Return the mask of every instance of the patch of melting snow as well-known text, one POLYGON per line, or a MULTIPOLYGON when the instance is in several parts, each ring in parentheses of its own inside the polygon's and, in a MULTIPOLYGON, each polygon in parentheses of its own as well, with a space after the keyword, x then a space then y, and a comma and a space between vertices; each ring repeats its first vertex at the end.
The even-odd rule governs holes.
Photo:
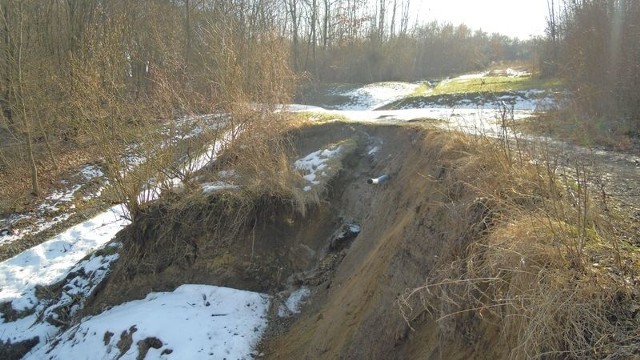
POLYGON ((55 191, 45 198, 44 202, 38 206, 39 214, 43 215, 49 212, 56 212, 61 210, 57 207, 61 203, 68 203, 73 201, 75 194, 83 185, 77 184, 70 189, 58 191, 55 191))
POLYGON ((229 189, 237 189, 240 187, 237 185, 235 185, 219 181, 215 182, 202 183, 201 185, 202 191, 206 194, 208 194, 222 190, 229 189))
MULTIPOLYGON (((0 341, 15 343, 31 339, 38 338, 42 341, 52 338, 59 332, 58 327, 69 320, 60 318, 61 313, 66 314, 65 318, 71 318, 84 307, 84 302, 104 280, 108 274, 111 264, 118 259, 118 254, 110 250, 101 255, 95 254, 72 267, 62 279, 61 292, 57 298, 53 299, 40 300, 36 295, 35 287, 30 287, 23 292, 21 297, 13 299, 10 304, 14 310, 30 313, 29 315, 14 321, 8 321, 4 318, 0 318, 0 341)), ((117 248, 121 244, 115 243, 106 246, 117 248)), ((40 343, 36 348, 43 345, 40 343)))
POLYGON ((82 176, 83 176, 85 180, 91 180, 98 177, 104 177, 104 173, 102 169, 98 166, 93 164, 89 164, 82 167, 80 172, 82 176))
POLYGON ((372 110, 407 96, 418 88, 419 84, 396 82, 384 82, 382 83, 373 83, 345 93, 341 94, 342 95, 351 97, 353 99, 351 103, 341 108, 345 110, 372 110))
MULTIPOLYGON (((327 176, 325 171, 328 167, 328 162, 340 153, 342 146, 337 146, 332 149, 330 148, 316 151, 294 162, 295 168, 304 172, 303 178, 313 185, 317 185, 321 183, 321 181, 317 179, 327 176)), ((312 186, 306 186, 302 189, 305 191, 310 191, 312 186)))
POLYGON ((524 77, 529 76, 532 74, 530 72, 526 71, 520 71, 509 68, 505 70, 505 72, 507 76, 516 77, 524 77))
MULTIPOLYGON (((4 235, 0 235, 0 244, 9 243, 20 239, 29 234, 35 234, 48 229, 59 223, 68 219, 74 214, 75 204, 68 204, 74 201, 76 196, 76 192, 82 188, 83 184, 77 184, 70 186, 68 180, 62 180, 61 183, 66 188, 54 191, 44 198, 43 202, 37 206, 35 211, 22 214, 13 214, 2 221, 3 225, 8 227, 19 222, 27 223, 31 221, 31 224, 24 226, 4 235), (62 209, 59 207, 62 203, 67 205, 62 209), (55 216, 51 216, 64 210, 64 212, 55 216)), ((104 173, 98 166, 90 164, 84 166, 80 169, 79 174, 86 182, 96 178, 103 177, 104 173)), ((103 187, 100 187, 96 193, 81 197, 83 201, 87 201, 101 194, 103 187)))
POLYGON ((306 287, 302 287, 292 292, 284 303, 279 306, 278 311, 278 317, 288 317, 294 314, 300 313, 300 308, 304 300, 308 298, 311 294, 310 288, 306 287))
POLYGON ((451 79, 444 80, 443 83, 452 82, 450 81, 457 80, 468 80, 481 78, 485 77, 489 75, 489 72, 483 72, 479 73, 475 73, 462 75, 451 79))
POLYGON ((94 358, 99 359, 134 359, 138 358, 189 359, 250 359, 267 325, 267 313, 271 299, 266 295, 246 291, 203 285, 182 285, 172 292, 151 293, 144 299, 122 304, 93 317, 83 319, 81 323, 64 332, 42 347, 28 354, 24 359, 62 359, 66 360, 94 358), (140 353, 143 343, 149 346, 146 357, 140 353))
POLYGON ((121 205, 117 205, 87 221, 74 226, 45 242, 29 249, 12 258, 0 263, 0 302, 12 301, 15 310, 22 310, 28 308, 29 303, 23 304, 23 297, 38 285, 48 285, 59 281, 65 277, 73 267, 77 263, 89 253, 103 246, 108 242, 130 221, 126 219, 126 212, 121 205))

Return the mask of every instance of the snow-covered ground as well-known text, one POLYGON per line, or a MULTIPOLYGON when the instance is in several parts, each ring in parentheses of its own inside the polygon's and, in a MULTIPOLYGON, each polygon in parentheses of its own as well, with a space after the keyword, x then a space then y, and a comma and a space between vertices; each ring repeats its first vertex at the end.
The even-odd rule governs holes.
MULTIPOLYGON (((67 181, 63 181, 59 184, 60 189, 53 192, 45 197, 43 201, 33 211, 17 214, 12 214, 8 217, 4 219, 0 219, 0 228, 9 228, 11 224, 21 222, 29 225, 16 229, 12 232, 0 237, 0 245, 10 243, 20 239, 26 235, 38 233, 48 229, 61 222, 66 220, 75 213, 75 206, 74 201, 88 201, 100 195, 102 188, 99 188, 95 191, 85 195, 81 198, 78 197, 78 192, 83 186, 79 184, 72 184, 67 181)), ((104 179, 104 174, 98 166, 90 164, 82 166, 78 174, 80 179, 86 183, 96 179, 104 179)))
POLYGON ((148 294, 145 299, 122 304, 93 317, 86 318, 37 350, 27 355, 25 359, 78 360, 91 359, 252 359, 255 354, 254 349, 267 326, 267 313, 270 303, 269 296, 251 292, 204 285, 182 285, 173 292, 148 294))
POLYGON ((70 228, 42 244, 29 249, 10 259, 0 263, 0 303, 9 303, 16 312, 30 315, 16 320, 0 317, 0 341, 16 343, 38 337, 41 341, 55 336, 59 330, 54 323, 61 320, 56 318, 55 310, 70 305, 69 313, 80 309, 82 302, 74 303, 73 299, 86 298, 107 275, 110 264, 117 259, 117 255, 110 252, 103 256, 94 256, 83 260, 88 254, 105 246, 128 222, 125 217, 124 209, 117 205, 91 219, 70 228), (37 294, 38 287, 50 285, 64 281, 61 297, 54 299, 41 299, 42 295, 37 294))
POLYGON ((37 300, 32 296, 35 285, 47 285, 59 281, 68 273, 71 268, 89 253, 103 246, 113 238, 116 233, 129 223, 125 215, 125 211, 121 205, 117 205, 91 219, 70 228, 42 244, 35 246, 10 259, 0 263, 0 302, 12 301, 14 309, 23 310, 36 305, 37 300))
MULTIPOLYGON (((396 110, 382 110, 378 111, 366 110, 361 111, 351 110, 328 110, 314 106, 294 105, 289 107, 290 111, 316 112, 327 115, 333 115, 337 118, 341 118, 359 122, 405 122, 427 120, 438 120, 442 122, 435 124, 444 128, 464 131, 468 133, 492 136, 498 136, 502 130, 502 110, 497 108, 472 107, 468 108, 459 107, 445 108, 447 107, 396 110)), ((530 110, 513 110, 513 118, 510 112, 506 119, 509 121, 529 118, 535 113, 534 108, 530 110)))
MULTIPOLYGON (((79 326, 70 328, 71 333, 60 333, 60 326, 67 326, 68 322, 84 305, 84 301, 107 276, 111 265, 118 257, 117 252, 107 248, 120 246, 112 242, 118 231, 129 224, 128 214, 121 203, 91 219, 71 227, 58 235, 7 260, 0 263, 0 303, 10 304, 11 310, 0 317, 0 342, 18 343, 36 338, 40 340, 26 358, 85 359, 94 358, 95 342, 102 338, 95 332, 85 332, 77 339, 79 326), (61 289, 59 294, 48 293, 47 287, 55 284, 61 289)), ((153 336, 161 332, 165 337, 164 342, 175 347, 162 353, 154 354, 154 358, 170 356, 175 359, 209 357, 209 353, 241 359, 249 357, 264 327, 264 313, 269 301, 264 296, 227 289, 216 289, 204 287, 196 290, 182 289, 171 294, 149 295, 147 304, 131 305, 126 312, 116 312, 116 317, 128 314, 153 336), (195 290, 199 296, 217 296, 206 303, 229 313, 221 327, 209 326, 209 337, 206 346, 201 340, 201 322, 182 319, 182 323, 175 319, 165 322, 173 331, 158 332, 159 328, 154 330, 155 323, 145 316, 147 310, 157 308, 154 317, 161 317, 164 311, 183 306, 195 307, 193 299, 195 290), (227 306, 238 304, 244 302, 253 315, 247 315, 227 306), (194 350, 189 341, 202 347, 194 350), (181 323, 185 328, 171 327, 181 323), (163 307, 168 303, 179 305, 163 307), (260 298, 260 302, 254 299, 254 295, 260 298)), ((195 172, 213 160, 229 140, 228 132, 222 140, 211 145, 200 155, 184 164, 180 173, 195 172)), ((74 185, 70 191, 55 193, 49 196, 54 203, 71 199, 77 189, 74 185)), ((114 343, 105 344, 105 353, 97 358, 117 358, 119 353, 111 354, 114 343)), ((150 193, 154 196, 139 195, 141 199, 156 198, 160 193, 160 188, 153 188, 150 193)), ((123 358, 136 358, 138 346, 126 353, 123 358)), ((99 170, 82 170, 87 177, 100 174, 99 170)), ((117 328, 121 323, 114 320, 114 330, 121 332, 117 328)), ((175 185, 180 184, 180 178, 170 180, 175 185)), ((89 327, 96 325, 88 319, 89 327)), ((141 330, 140 336, 148 333, 141 330)), ((211 186, 203 190, 212 191, 211 186)), ((107 313, 103 317, 112 316, 107 313)))
MULTIPOLYGON (((8 244, 21 239, 28 235, 35 235, 56 225, 70 218, 75 213, 76 201, 86 202, 100 196, 108 182, 102 168, 94 164, 86 164, 81 167, 76 175, 67 180, 62 180, 57 189, 46 195, 37 207, 31 211, 11 214, 4 218, 0 218, 0 245, 8 244), (84 190, 82 185, 93 182, 101 184, 90 191, 84 190)), ((228 116, 224 114, 211 114, 198 116, 186 116, 166 124, 160 131, 164 139, 160 147, 174 146, 179 142, 184 141, 211 130, 221 130, 228 126, 228 116)), ((184 159, 184 165, 172 173, 168 179, 163 179, 162 184, 157 184, 155 179, 151 179, 147 190, 141 193, 140 202, 148 201, 156 199, 160 193, 159 187, 177 185, 180 179, 201 168, 202 164, 210 161, 210 154, 219 150, 210 147, 193 159, 184 159)), ((125 150, 121 160, 122 172, 124 174, 145 163, 150 149, 145 149, 139 144, 130 144, 125 150)), ((211 146, 223 147, 230 136, 226 132, 226 138, 211 146)))
POLYGON ((371 84, 340 94, 348 97, 352 99, 350 103, 341 106, 341 110, 371 110, 403 98, 415 91, 419 86, 419 84, 396 82, 384 82, 371 84))

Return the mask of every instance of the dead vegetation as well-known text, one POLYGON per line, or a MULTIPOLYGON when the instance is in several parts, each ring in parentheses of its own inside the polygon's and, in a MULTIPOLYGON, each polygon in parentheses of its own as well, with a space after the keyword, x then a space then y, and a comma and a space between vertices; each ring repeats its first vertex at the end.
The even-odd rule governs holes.
POLYGON ((496 328, 503 351, 502 356, 515 359, 534 358, 614 358, 631 356, 639 351, 635 332, 638 294, 633 288, 637 278, 637 251, 625 248, 615 230, 615 219, 597 203, 584 170, 577 165, 570 178, 558 177, 562 169, 553 168, 550 159, 536 164, 529 162, 530 156, 509 156, 490 142, 465 137, 465 142, 475 144, 474 149, 453 162, 446 146, 440 156, 453 169, 444 182, 448 194, 464 193, 475 197, 475 203, 451 214, 448 222, 449 244, 455 244, 456 237, 460 246, 451 247, 440 254, 439 261, 430 271, 426 283, 405 293, 399 300, 401 310, 410 325, 424 310, 435 319, 441 339, 461 336, 471 342, 477 336, 478 325, 496 328), (475 212, 481 221, 469 229, 460 228, 475 212), (479 224, 484 231, 467 236, 479 224), (513 164, 511 158, 521 159, 513 164))

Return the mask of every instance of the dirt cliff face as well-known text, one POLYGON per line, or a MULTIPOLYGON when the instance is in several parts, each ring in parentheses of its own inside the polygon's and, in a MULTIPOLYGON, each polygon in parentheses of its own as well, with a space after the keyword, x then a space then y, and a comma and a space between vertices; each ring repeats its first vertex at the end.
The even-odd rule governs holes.
MULTIPOLYGON (((309 307, 284 335, 268 340, 265 346, 266 352, 273 359, 372 359, 439 357, 450 358, 466 358, 476 350, 492 357, 500 353, 497 347, 488 352, 487 339, 479 335, 463 347, 454 347, 455 341, 441 341, 442 334, 416 302, 416 312, 403 317, 398 301, 406 291, 423 285, 427 274, 443 253, 462 246, 483 231, 476 225, 482 221, 481 214, 470 210, 478 194, 461 188, 454 176, 448 173, 457 159, 465 156, 463 144, 447 138, 447 134, 439 133, 430 134, 419 128, 384 126, 359 126, 356 132, 366 132, 370 147, 380 146, 374 157, 362 156, 335 183, 333 203, 344 216, 356 219, 361 225, 362 230, 335 269, 330 279, 316 287, 309 307), (368 176, 391 174, 391 179, 387 184, 376 186, 365 183, 368 176), (449 158, 443 161, 442 152, 448 152, 449 158)), ((492 329, 478 329, 490 333, 492 329)))

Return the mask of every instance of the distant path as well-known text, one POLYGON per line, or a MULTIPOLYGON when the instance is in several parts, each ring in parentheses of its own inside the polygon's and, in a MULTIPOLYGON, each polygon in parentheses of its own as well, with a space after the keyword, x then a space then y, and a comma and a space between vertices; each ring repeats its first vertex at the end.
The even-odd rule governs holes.
POLYGON ((567 169, 567 176, 574 176, 571 171, 575 172, 576 165, 583 167, 587 170, 588 180, 594 195, 594 200, 604 203, 609 207, 618 210, 624 217, 624 221, 629 227, 626 232, 630 242, 640 246, 640 239, 638 235, 640 231, 640 149, 635 149, 630 152, 623 152, 595 149, 590 149, 553 140, 549 147, 551 154, 558 161, 559 165, 567 169))

